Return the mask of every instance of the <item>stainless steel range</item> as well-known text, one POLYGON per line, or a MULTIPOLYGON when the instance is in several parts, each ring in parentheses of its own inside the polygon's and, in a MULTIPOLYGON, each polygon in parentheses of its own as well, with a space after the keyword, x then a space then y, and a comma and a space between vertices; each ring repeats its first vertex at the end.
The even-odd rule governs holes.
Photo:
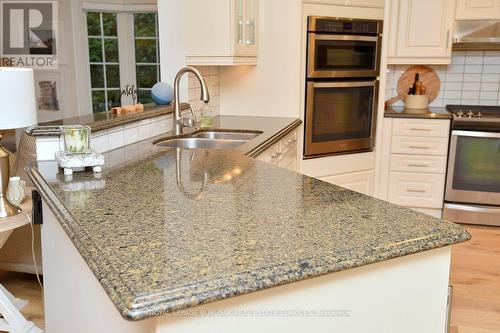
POLYGON ((500 226, 500 107, 494 106, 482 106, 448 105, 447 109, 453 114, 446 187, 443 217, 448 220, 461 223, 500 226))

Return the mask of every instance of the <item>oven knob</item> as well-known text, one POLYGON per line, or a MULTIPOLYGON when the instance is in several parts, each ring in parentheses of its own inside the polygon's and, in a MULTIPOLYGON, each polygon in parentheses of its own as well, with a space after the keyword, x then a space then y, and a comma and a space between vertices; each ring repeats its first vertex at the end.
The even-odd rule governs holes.
POLYGON ((467 114, 468 118, 473 118, 474 117, 474 113, 470 110, 467 114))

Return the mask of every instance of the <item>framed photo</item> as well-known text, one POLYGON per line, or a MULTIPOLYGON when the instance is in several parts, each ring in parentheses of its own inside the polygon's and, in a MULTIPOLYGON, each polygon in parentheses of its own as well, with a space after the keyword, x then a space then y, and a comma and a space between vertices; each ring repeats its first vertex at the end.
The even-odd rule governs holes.
POLYGON ((64 96, 63 91, 63 83, 61 79, 61 72, 45 71, 39 71, 41 70, 35 72, 35 86, 37 102, 37 108, 39 113, 48 112, 59 112, 63 109, 61 97, 64 96))

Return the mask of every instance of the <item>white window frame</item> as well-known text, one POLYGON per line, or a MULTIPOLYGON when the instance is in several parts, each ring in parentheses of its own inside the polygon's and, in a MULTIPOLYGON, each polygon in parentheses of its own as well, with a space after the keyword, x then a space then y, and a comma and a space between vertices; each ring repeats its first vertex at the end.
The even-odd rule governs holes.
MULTIPOLYGON (((156 4, 131 5, 123 4, 111 4, 88 2, 83 2, 81 14, 83 26, 82 43, 86 46, 81 48, 80 53, 80 57, 84 63, 84 71, 80 72, 83 78, 82 87, 87 90, 81 94, 81 98, 85 99, 85 103, 80 103, 80 105, 88 105, 90 113, 93 113, 92 94, 90 68, 90 63, 88 45, 87 12, 117 13, 117 29, 119 52, 120 89, 124 88, 126 84, 134 84, 137 88, 136 75, 134 20, 134 13, 158 13, 158 8, 156 4)), ((122 105, 131 105, 133 101, 131 96, 121 96, 121 101, 122 105)), ((159 55, 159 44, 157 50, 157 58, 159 55)), ((155 65, 159 65, 159 57, 158 61, 155 65)))

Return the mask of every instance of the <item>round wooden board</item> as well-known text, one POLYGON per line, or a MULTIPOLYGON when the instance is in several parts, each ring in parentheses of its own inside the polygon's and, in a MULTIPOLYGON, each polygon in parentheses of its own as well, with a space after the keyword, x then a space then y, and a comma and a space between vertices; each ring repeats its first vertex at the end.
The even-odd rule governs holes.
POLYGON ((418 73, 420 74, 420 80, 426 88, 426 94, 429 98, 429 103, 435 100, 439 94, 440 90, 440 81, 439 77, 432 68, 422 65, 416 65, 408 68, 401 76, 398 81, 397 87, 397 91, 400 98, 404 101, 409 89, 409 87, 413 85, 415 78, 415 74, 418 73))

